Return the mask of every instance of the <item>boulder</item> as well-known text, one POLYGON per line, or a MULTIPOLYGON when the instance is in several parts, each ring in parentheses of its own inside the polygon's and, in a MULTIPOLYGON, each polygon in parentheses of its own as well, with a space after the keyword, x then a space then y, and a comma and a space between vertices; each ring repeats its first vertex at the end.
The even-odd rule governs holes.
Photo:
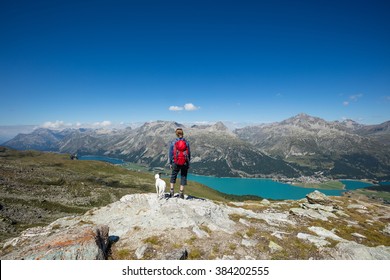
POLYGON ((340 242, 336 247, 332 255, 335 259, 356 260, 390 260, 390 247, 386 247, 382 245, 375 247, 369 247, 359 244, 355 242, 340 242))
POLYGON ((315 191, 311 193, 306 195, 306 197, 309 203, 312 204, 330 205, 332 204, 332 200, 330 199, 324 194, 316 190, 315 191))
POLYGON ((40 259, 49 260, 103 260, 107 258, 110 243, 108 234, 109 230, 107 226, 100 226, 94 227, 90 225, 82 225, 84 226, 70 228, 50 235, 47 228, 35 228, 33 232, 27 230, 19 237, 12 240, 3 246, 12 247, 12 252, 6 255, 4 259, 25 259, 36 260, 40 259))
POLYGON ((271 203, 269 200, 265 199, 264 198, 261 202, 262 205, 269 206, 271 203))

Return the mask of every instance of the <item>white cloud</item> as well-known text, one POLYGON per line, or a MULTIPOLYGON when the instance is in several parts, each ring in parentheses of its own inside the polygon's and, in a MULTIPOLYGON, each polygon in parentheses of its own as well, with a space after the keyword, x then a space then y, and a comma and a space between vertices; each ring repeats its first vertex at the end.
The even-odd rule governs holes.
POLYGON ((112 122, 110 121, 104 121, 100 124, 105 127, 112 125, 112 122))
POLYGON ((42 126, 43 128, 56 129, 62 128, 66 126, 64 122, 62 121, 56 120, 58 121, 52 122, 48 121, 43 124, 42 126))
POLYGON ((100 122, 88 123, 82 123, 78 121, 74 123, 66 123, 63 121, 58 120, 54 122, 48 121, 41 125, 41 127, 49 129, 58 130, 60 130, 68 128, 78 128, 76 129, 83 128, 89 128, 96 129, 103 128, 107 129, 119 127, 122 127, 126 125, 125 123, 117 124, 110 122, 112 121, 105 120, 100 122))
POLYGON ((175 106, 170 106, 169 109, 171 111, 179 111, 183 110, 183 107, 175 106))
POLYGON ((104 121, 102 122, 96 122, 92 125, 99 127, 107 127, 112 125, 111 121, 104 121))
POLYGON ((349 97, 351 99, 349 100, 356 101, 362 97, 364 95, 362 94, 356 94, 358 95, 353 95, 349 97))
POLYGON ((363 98, 363 94, 358 94, 354 95, 350 95, 347 101, 346 99, 343 103, 344 106, 346 106, 350 105, 351 102, 357 102, 362 96, 363 98))
POLYGON ((201 108, 200 107, 196 106, 192 103, 187 103, 183 106, 170 106, 169 109, 171 111, 180 111, 184 110, 189 111, 195 111, 201 108))
POLYGON ((188 103, 184 105, 184 109, 187 111, 194 111, 199 109, 201 107, 198 107, 191 103, 188 103))

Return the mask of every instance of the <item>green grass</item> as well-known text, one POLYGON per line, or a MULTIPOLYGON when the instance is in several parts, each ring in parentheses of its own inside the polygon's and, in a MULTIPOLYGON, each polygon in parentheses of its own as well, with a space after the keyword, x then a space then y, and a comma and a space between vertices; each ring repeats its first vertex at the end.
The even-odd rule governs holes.
POLYGON ((143 172, 149 172, 149 170, 150 168, 146 166, 140 165, 139 164, 126 162, 126 163, 120 165, 123 167, 123 168, 134 171, 143 172))
POLYGON ((357 189, 359 190, 354 190, 355 193, 364 195, 371 198, 387 200, 388 201, 390 201, 390 192, 380 191, 374 191, 366 189, 357 189))

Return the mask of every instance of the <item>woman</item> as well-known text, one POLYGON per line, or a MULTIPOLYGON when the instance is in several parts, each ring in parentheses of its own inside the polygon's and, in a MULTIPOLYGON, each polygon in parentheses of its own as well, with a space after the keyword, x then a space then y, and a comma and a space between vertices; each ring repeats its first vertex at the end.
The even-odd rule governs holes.
POLYGON ((180 192, 179 197, 184 199, 184 187, 187 183, 187 175, 190 164, 190 160, 191 156, 189 143, 184 137, 184 133, 182 128, 177 128, 175 132, 177 137, 174 141, 171 142, 169 149, 169 163, 172 170, 170 181, 170 197, 173 197, 174 193, 174 185, 176 182, 177 177, 180 171, 181 180, 180 187, 180 192))

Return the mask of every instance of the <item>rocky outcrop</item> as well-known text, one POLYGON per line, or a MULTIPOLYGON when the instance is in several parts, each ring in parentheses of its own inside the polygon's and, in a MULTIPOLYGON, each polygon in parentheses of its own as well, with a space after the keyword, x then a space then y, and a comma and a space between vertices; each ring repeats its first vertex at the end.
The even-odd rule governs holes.
POLYGON ((80 216, 74 216, 59 219, 45 227, 39 227, 26 230, 19 237, 8 240, 1 251, 1 259, 188 259, 341 259, 390 259, 389 229, 389 207, 385 205, 370 205, 365 202, 341 198, 326 197, 322 194, 314 193, 307 197, 320 196, 330 205, 318 204, 319 200, 310 200, 274 202, 276 201, 232 203, 219 203, 208 200, 189 197, 185 199, 174 198, 166 199, 158 199, 156 194, 141 194, 127 195, 118 201, 101 208, 95 208, 80 216), (362 214, 354 207, 348 209, 348 205, 364 205, 368 214, 362 214))
POLYGON ((76 225, 69 228, 58 228, 55 226, 32 228, 23 232, 21 236, 13 239, 5 243, 4 248, 4 252, 10 252, 1 259, 33 259, 37 260, 41 259, 52 260, 102 260, 107 259, 110 243, 108 234, 109 230, 107 226, 76 225))
POLYGON ((315 191, 305 196, 310 204, 314 204, 327 205, 331 204, 332 201, 325 195, 322 193, 316 190, 315 191))

